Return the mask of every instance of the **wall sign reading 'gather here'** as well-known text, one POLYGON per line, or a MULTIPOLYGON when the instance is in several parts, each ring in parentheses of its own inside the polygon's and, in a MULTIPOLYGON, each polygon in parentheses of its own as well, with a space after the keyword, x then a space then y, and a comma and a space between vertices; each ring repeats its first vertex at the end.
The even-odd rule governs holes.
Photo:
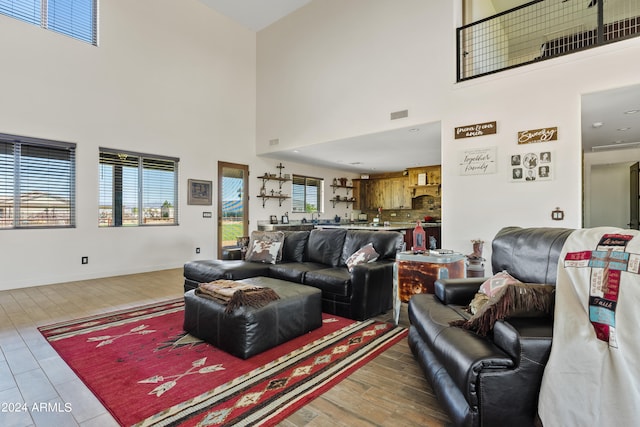
POLYGON ((491 121, 493 122, 488 122, 457 127, 455 129, 455 139, 474 137, 492 134, 496 134, 497 130, 497 125, 496 121, 491 121))

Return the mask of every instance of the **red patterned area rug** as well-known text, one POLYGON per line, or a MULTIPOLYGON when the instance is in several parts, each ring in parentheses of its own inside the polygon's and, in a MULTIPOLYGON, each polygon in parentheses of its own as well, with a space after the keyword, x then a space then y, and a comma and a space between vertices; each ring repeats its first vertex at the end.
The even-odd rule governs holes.
POLYGON ((406 336, 406 329, 371 320, 358 322, 323 313, 323 327, 246 360, 234 357, 182 331, 184 311, 181 299, 38 328, 53 347, 123 426, 169 425, 174 426, 271 425, 282 420, 336 384, 358 368, 406 336))

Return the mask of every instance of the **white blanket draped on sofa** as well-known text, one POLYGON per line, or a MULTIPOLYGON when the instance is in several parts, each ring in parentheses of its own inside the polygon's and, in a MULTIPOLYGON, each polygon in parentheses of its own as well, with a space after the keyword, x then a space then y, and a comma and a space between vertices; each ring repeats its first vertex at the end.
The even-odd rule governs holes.
POLYGON ((640 426, 640 273, 640 232, 610 227, 575 230, 568 238, 561 254, 558 270, 553 342, 549 361, 545 368, 540 395, 538 411, 544 427, 597 426, 640 426))

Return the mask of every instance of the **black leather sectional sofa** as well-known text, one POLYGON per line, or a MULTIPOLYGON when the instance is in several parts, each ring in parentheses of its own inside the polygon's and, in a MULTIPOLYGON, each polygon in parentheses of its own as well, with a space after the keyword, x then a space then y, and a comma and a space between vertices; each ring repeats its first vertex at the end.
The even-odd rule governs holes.
POLYGON ((310 231, 297 231, 285 232, 281 261, 275 264, 269 264, 239 260, 201 260, 188 262, 184 265, 185 291, 196 288, 199 284, 219 279, 237 280, 260 276, 271 277, 319 288, 322 292, 322 311, 357 320, 364 320, 387 311, 392 307, 393 297, 393 266, 396 254, 403 242, 403 234, 393 231, 377 231, 334 229, 315 229, 310 231), (357 265, 350 272, 345 264, 348 257, 371 242, 379 257, 376 261, 357 265))
MULTIPOLYGON (((484 337, 450 323, 470 317, 464 309, 470 302, 485 279, 481 278, 441 279, 435 282, 435 294, 421 294, 413 296, 409 303, 410 330, 408 339, 411 350, 421 366, 438 399, 456 426, 533 426, 536 418, 538 397, 544 368, 550 353, 553 328, 552 313, 543 317, 509 318, 495 323, 492 333, 484 337)), ((555 285, 558 259, 564 243, 572 230, 561 228, 529 228, 509 227, 501 230, 492 242, 492 268, 494 273, 505 271, 522 282, 555 285)))

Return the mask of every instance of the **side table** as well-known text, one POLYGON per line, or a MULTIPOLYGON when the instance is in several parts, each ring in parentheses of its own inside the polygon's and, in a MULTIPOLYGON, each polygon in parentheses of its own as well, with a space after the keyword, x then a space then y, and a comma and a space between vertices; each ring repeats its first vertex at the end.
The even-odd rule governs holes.
POLYGON ((393 284, 394 302, 393 306, 395 323, 398 324, 401 302, 407 302, 415 293, 434 293, 434 282, 441 278, 465 278, 465 256, 459 253, 441 254, 430 252, 423 254, 414 254, 411 250, 397 253, 394 265, 393 284))

